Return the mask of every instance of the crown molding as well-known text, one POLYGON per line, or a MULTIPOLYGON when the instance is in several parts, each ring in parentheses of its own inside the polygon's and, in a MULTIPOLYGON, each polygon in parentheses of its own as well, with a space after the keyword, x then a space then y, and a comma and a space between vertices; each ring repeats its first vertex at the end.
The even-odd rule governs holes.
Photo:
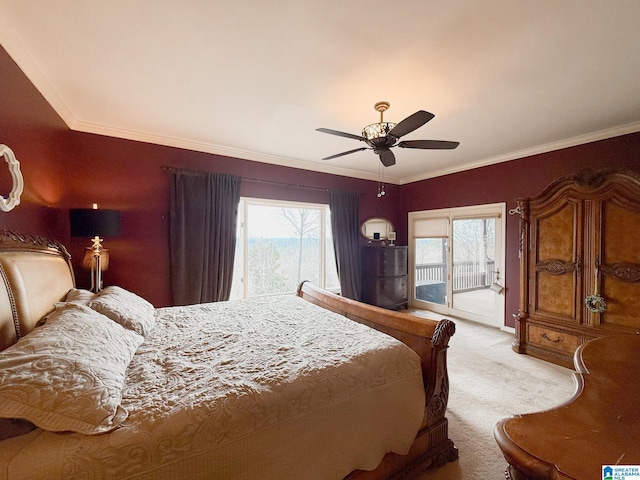
POLYGON ((443 169, 435 171, 431 171, 424 174, 400 179, 399 183, 400 185, 443 176, 477 168, 519 159, 558 150, 637 132, 640 132, 640 122, 632 123, 566 139, 512 152, 502 155, 467 163, 448 169, 443 169))
MULTIPOLYGON (((340 167, 333 165, 321 165, 317 163, 249 151, 241 149, 192 140, 114 128, 92 123, 75 121, 70 127, 74 131, 101 135, 171 147, 247 160, 300 169, 366 180, 378 181, 379 175, 340 167)), ((384 175, 385 182, 391 184, 399 184, 400 179, 384 175)))

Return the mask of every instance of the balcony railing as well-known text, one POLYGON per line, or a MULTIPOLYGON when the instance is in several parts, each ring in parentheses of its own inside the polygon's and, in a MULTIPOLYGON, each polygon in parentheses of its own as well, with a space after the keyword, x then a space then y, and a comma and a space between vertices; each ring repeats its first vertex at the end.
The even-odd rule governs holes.
MULTIPOLYGON (((495 280, 495 261, 489 261, 482 263, 469 261, 467 262, 455 262, 453 265, 452 279, 454 292, 484 288, 488 288, 495 280)), ((416 284, 426 281, 436 281, 446 283, 446 263, 431 263, 416 265, 416 284)))

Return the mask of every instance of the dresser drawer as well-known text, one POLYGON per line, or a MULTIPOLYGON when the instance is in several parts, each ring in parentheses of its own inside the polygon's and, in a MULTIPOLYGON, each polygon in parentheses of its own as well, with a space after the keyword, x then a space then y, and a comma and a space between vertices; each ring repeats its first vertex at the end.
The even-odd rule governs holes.
POLYGON ((582 342, 579 336, 564 332, 554 330, 548 327, 532 324, 528 324, 527 329, 527 340, 530 344, 547 348, 572 355, 582 342))

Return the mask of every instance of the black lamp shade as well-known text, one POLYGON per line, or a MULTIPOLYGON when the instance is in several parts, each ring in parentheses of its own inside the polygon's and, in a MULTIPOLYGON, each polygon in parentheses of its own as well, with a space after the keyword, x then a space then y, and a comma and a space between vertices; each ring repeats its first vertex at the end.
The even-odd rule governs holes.
POLYGON ((69 209, 70 225, 70 233, 72 237, 91 237, 98 236, 103 237, 120 236, 120 213, 118 210, 96 209, 69 209))

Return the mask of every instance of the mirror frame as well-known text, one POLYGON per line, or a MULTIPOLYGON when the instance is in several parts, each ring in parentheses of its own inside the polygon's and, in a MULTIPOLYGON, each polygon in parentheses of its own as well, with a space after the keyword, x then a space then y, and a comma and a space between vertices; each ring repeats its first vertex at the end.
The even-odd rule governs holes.
POLYGON ((7 145, 0 144, 0 157, 3 157, 8 166, 8 168, 12 178, 12 189, 7 199, 0 195, 0 211, 7 212, 11 211, 16 206, 20 203, 20 197, 23 191, 24 185, 22 174, 20 170, 20 164, 13 152, 7 145))
POLYGON ((389 220, 381 217, 373 217, 368 219, 367 219, 361 223, 361 233, 367 240, 376 241, 389 240, 389 233, 394 231, 394 226, 389 220), (379 238, 375 238, 375 233, 379 233, 379 238))

